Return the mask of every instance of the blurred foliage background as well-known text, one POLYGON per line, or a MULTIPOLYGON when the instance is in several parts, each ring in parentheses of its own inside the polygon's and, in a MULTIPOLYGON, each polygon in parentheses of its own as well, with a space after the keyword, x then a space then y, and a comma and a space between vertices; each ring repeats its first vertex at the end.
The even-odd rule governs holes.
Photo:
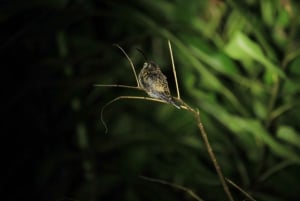
MULTIPOLYGON (((104 115, 110 132, 106 135, 99 119, 101 107, 110 100, 121 95, 146 96, 143 92, 126 89, 93 87, 93 84, 116 84, 137 85, 127 59, 112 43, 118 43, 127 51, 139 72, 145 59, 135 48, 141 48, 149 58, 161 66, 163 72, 167 75, 172 94, 176 94, 167 39, 172 43, 180 91, 183 99, 192 106, 199 109, 201 117, 218 160, 225 176, 233 181, 258 200, 267 201, 299 200, 300 128, 299 100, 300 96, 299 2, 288 0, 225 0, 188 0, 164 0, 150 1, 146 0, 110 1, 82 0, 30 0, 26 1, 1 1, 0 11, 1 35, 0 47, 3 87, 3 138, 2 182, 2 200, 42 200, 49 201, 76 200, 80 201, 113 200, 137 201, 142 200, 194 200, 189 195, 175 188, 141 179, 140 175, 151 177, 189 188, 204 200, 227 200, 201 138, 193 117, 187 112, 165 104, 139 100, 119 100, 105 110, 104 115)), ((248 200, 242 193, 230 186, 236 200, 248 200)))

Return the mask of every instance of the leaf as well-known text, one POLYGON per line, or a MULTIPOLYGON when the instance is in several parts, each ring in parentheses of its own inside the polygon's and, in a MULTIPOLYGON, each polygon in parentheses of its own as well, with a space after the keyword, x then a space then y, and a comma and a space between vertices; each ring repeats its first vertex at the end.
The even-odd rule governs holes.
POLYGON ((278 138, 279 138, 289 143, 298 147, 299 149, 300 147, 300 134, 298 133, 292 128, 288 126, 281 126, 278 131, 277 134, 278 138))
POLYGON ((226 127, 230 130, 240 138, 242 137, 243 142, 247 147, 252 149, 251 142, 246 142, 251 139, 247 135, 251 134, 257 142, 261 142, 267 145, 271 149, 274 154, 293 161, 300 164, 300 157, 291 150, 290 147, 281 144, 272 137, 257 119, 245 118, 227 113, 224 109, 216 105, 212 106, 210 104, 204 105, 206 110, 218 120, 226 127))
POLYGON ((254 60, 262 64, 266 69, 268 74, 272 75, 272 77, 277 76, 285 77, 284 73, 280 69, 280 68, 267 59, 263 52, 261 48, 258 44, 251 40, 244 34, 241 32, 237 32, 232 38, 225 48, 225 52, 231 57, 235 59, 239 60, 243 62, 249 63, 249 60, 254 60))
POLYGON ((270 26, 273 25, 276 18, 275 17, 276 8, 274 7, 276 6, 273 1, 268 0, 262 1, 261 2, 260 7, 261 5, 261 10, 263 21, 264 21, 266 25, 270 26))
POLYGON ((263 142, 267 144, 276 155, 292 160, 300 164, 300 159, 298 155, 293 152, 290 148, 281 144, 274 139, 257 120, 249 119, 243 119, 244 122, 245 120, 246 125, 245 129, 249 131, 252 135, 259 138, 263 140, 263 142))
POLYGON ((217 53, 211 56, 212 61, 211 62, 211 67, 218 71, 223 73, 227 75, 235 75, 239 74, 239 71, 236 65, 235 64, 229 57, 222 53, 218 52, 217 53))

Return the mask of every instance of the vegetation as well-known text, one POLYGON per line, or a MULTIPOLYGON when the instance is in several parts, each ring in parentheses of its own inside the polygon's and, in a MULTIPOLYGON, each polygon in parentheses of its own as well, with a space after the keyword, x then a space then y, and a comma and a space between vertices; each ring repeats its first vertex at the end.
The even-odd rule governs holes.
POLYGON ((176 88, 171 63, 168 40, 172 45, 180 93, 183 101, 198 111, 213 150, 234 200, 250 200, 245 191, 256 200, 267 201, 299 200, 300 130, 299 100, 300 96, 300 53, 299 48, 300 20, 297 13, 300 7, 299 2, 290 0, 228 0, 150 1, 146 0, 112 1, 49 0, 39 1, 3 1, 0 7, 1 38, 0 49, 4 78, 10 78, 5 82, 3 115, 6 121, 4 128, 4 142, 8 144, 3 163, 6 168, 3 181, 6 194, 1 196, 3 200, 30 200, 61 201, 124 200, 129 201, 176 200, 228 200, 202 137, 194 116, 189 111, 166 104, 144 100, 121 99, 106 107, 103 114, 109 130, 107 134, 100 120, 101 108, 108 102, 118 96, 148 96, 143 91, 110 87, 94 87, 95 84, 120 84, 136 86, 135 77, 125 56, 113 44, 117 43, 127 52, 139 72, 145 60, 137 48, 141 49, 149 59, 157 63, 167 77, 172 94, 176 97, 176 88))

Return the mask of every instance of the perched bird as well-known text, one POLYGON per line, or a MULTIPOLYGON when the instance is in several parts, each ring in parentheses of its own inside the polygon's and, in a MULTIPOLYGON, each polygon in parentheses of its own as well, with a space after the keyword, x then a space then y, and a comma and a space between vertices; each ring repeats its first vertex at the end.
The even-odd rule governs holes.
POLYGON ((155 98, 162 100, 171 104, 177 108, 180 109, 180 105, 176 104, 173 98, 170 93, 166 76, 162 73, 158 65, 153 62, 145 62, 142 69, 139 74, 138 79, 139 77, 139 83, 140 85, 150 97, 155 98))

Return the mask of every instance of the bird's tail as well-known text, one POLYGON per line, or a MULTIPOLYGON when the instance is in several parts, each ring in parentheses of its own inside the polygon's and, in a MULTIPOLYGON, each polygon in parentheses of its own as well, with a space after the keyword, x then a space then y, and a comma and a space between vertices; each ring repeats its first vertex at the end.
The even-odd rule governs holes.
POLYGON ((179 105, 175 102, 173 98, 169 101, 169 102, 178 109, 182 108, 179 106, 181 105, 179 105))

